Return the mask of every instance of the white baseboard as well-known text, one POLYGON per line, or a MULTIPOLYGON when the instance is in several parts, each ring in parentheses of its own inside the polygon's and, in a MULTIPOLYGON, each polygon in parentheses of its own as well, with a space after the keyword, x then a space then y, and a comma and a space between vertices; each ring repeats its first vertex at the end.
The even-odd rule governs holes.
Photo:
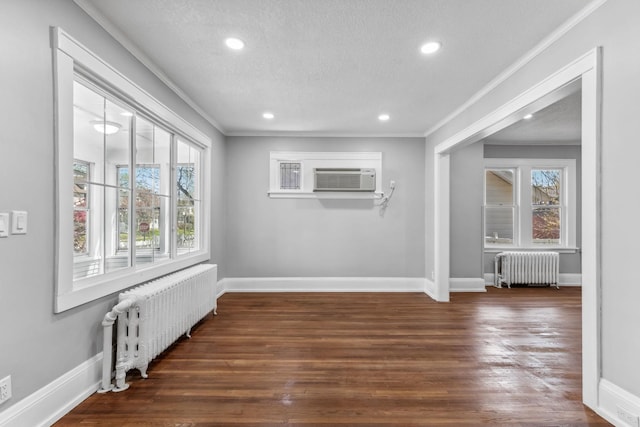
POLYGON ((599 403, 598 414, 616 426, 625 427, 638 427, 640 422, 639 420, 640 414, 640 397, 634 395, 605 379, 601 379, 599 385, 599 403))
POLYGON ((49 426, 57 421, 92 394, 97 391, 100 385, 102 370, 102 352, 101 352, 32 394, 0 413, 0 427, 49 426))
MULTIPOLYGON (((559 280, 559 285, 567 287, 572 286, 582 286, 582 274, 560 273, 559 280)), ((494 273, 484 273, 485 286, 494 286, 494 273)))
POLYGON ((559 277, 559 285, 562 286, 581 286, 582 284, 582 276, 581 274, 577 274, 561 273, 559 277))
POLYGON ((258 277, 254 278, 226 278, 218 282, 218 294, 222 295, 227 292, 425 292, 426 284, 424 278, 383 277, 258 277))
POLYGON ((486 287, 484 278, 449 278, 449 286, 450 292, 486 292, 486 287))

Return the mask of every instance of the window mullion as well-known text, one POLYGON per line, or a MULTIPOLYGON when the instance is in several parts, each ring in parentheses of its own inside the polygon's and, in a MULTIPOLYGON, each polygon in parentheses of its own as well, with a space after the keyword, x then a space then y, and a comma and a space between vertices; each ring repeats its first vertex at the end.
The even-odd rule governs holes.
POLYGON ((128 203, 129 243, 129 262, 131 267, 135 269, 136 261, 136 249, 137 231, 134 223, 135 217, 135 204, 137 193, 135 182, 136 180, 136 154, 137 116, 135 113, 131 119, 131 130, 129 137, 129 189, 130 195, 128 203))
POLYGON ((177 196, 178 192, 177 185, 177 135, 172 132, 170 143, 170 178, 169 201, 169 218, 170 224, 169 228, 170 232, 169 240, 170 244, 170 257, 173 259, 177 258, 177 196))
MULTIPOLYGON (((100 213, 101 217, 98 222, 99 226, 99 240, 94 243, 99 244, 100 252, 99 271, 101 275, 106 273, 106 261, 107 255, 105 242, 107 234, 106 229, 106 223, 105 219, 107 215, 106 206, 106 187, 103 185, 107 182, 106 178, 107 154, 107 137, 106 133, 102 133, 102 161, 100 166, 102 170, 101 173, 102 175, 100 181, 102 183, 101 188, 100 213)), ((106 98, 102 98, 102 120, 105 120, 106 102, 106 98)))

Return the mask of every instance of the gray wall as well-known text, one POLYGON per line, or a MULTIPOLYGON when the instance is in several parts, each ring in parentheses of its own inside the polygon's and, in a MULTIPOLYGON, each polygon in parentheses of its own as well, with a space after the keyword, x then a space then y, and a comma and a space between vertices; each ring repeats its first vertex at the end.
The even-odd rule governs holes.
MULTIPOLYGON (((581 231, 582 227, 581 214, 581 205, 582 201, 581 194, 582 189, 581 182, 581 147, 578 145, 491 145, 490 139, 485 141, 484 148, 484 158, 520 158, 543 159, 576 159, 576 165, 576 247, 581 248, 581 231)), ((560 273, 573 274, 577 274, 581 273, 581 255, 579 251, 576 253, 560 253, 560 273)), ((494 273, 494 264, 495 252, 486 252, 484 259, 484 273, 494 273)))
MULTIPOLYGON (((636 357, 640 352, 640 334, 621 333, 631 326, 640 324, 640 311, 638 307, 640 288, 637 284, 636 260, 640 258, 640 228, 629 225, 636 224, 640 205, 640 197, 634 196, 637 192, 635 180, 630 179, 637 168, 637 160, 640 156, 640 145, 635 143, 638 139, 636 106, 640 93, 640 56, 636 54, 640 37, 640 3, 636 0, 610 0, 510 77, 449 122, 426 138, 427 150, 433 150, 436 145, 505 104, 521 93, 597 46, 603 46, 602 78, 601 176, 601 242, 602 264, 601 272, 602 332, 602 374, 604 378, 640 397, 640 371, 636 357)), ((433 235, 432 222, 426 222, 432 228, 425 231, 427 238, 433 235)), ((427 260, 427 269, 434 264, 432 258, 427 260)), ((433 216, 433 210, 428 210, 426 216, 433 216)))
POLYGON ((213 174, 213 261, 223 264, 224 227, 223 194, 220 187, 223 180, 224 138, 128 53, 70 0, 3 0, 0 15, 0 68, 2 75, 0 82, 0 199, 0 212, 25 209, 29 214, 29 231, 27 235, 0 239, 0 378, 12 375, 13 398, 0 406, 0 412, 102 351, 101 319, 117 297, 110 296, 57 315, 53 315, 54 285, 54 167, 52 61, 50 26, 59 26, 174 111, 213 138, 214 169, 213 174))
POLYGON ((227 142, 227 177, 228 213, 227 277, 424 277, 424 141, 420 138, 306 138, 284 137, 228 137, 227 142), (383 153, 383 190, 388 192, 389 180, 396 180, 397 188, 383 217, 379 209, 371 200, 272 199, 267 196, 269 185, 269 151, 370 151, 383 153))

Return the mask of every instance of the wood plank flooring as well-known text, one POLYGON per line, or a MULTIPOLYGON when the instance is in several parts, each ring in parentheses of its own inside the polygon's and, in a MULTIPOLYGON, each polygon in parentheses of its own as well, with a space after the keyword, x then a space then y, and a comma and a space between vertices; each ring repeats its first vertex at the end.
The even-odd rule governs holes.
POLYGON ((85 425, 96 426, 273 426, 277 425, 354 426, 462 426, 485 425, 514 426, 601 426, 610 424, 581 404, 581 288, 532 288, 501 289, 489 288, 486 294, 453 294, 451 303, 436 303, 424 294, 304 293, 226 294, 219 301, 218 317, 208 316, 192 333, 192 339, 181 339, 149 366, 149 379, 141 379, 135 370, 127 376, 131 387, 125 392, 91 396, 57 423, 56 427, 85 425))

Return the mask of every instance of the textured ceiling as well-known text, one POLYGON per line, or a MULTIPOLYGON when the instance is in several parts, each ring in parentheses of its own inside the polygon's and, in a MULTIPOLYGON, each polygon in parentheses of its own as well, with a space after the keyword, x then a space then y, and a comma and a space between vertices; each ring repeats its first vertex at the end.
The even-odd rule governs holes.
POLYGON ((132 49, 140 52, 227 134, 254 134, 287 133, 325 135, 422 135, 471 97, 589 3, 585 0, 194 0, 75 0, 87 11, 132 49), (418 49, 428 40, 439 40, 444 46, 434 56, 423 56, 418 49), (225 48, 224 39, 232 35, 246 42, 245 50, 237 52, 225 48), (383 112, 392 116, 388 122, 379 122, 376 117, 383 112), (261 118, 264 111, 272 111, 276 118, 269 121, 261 118))

